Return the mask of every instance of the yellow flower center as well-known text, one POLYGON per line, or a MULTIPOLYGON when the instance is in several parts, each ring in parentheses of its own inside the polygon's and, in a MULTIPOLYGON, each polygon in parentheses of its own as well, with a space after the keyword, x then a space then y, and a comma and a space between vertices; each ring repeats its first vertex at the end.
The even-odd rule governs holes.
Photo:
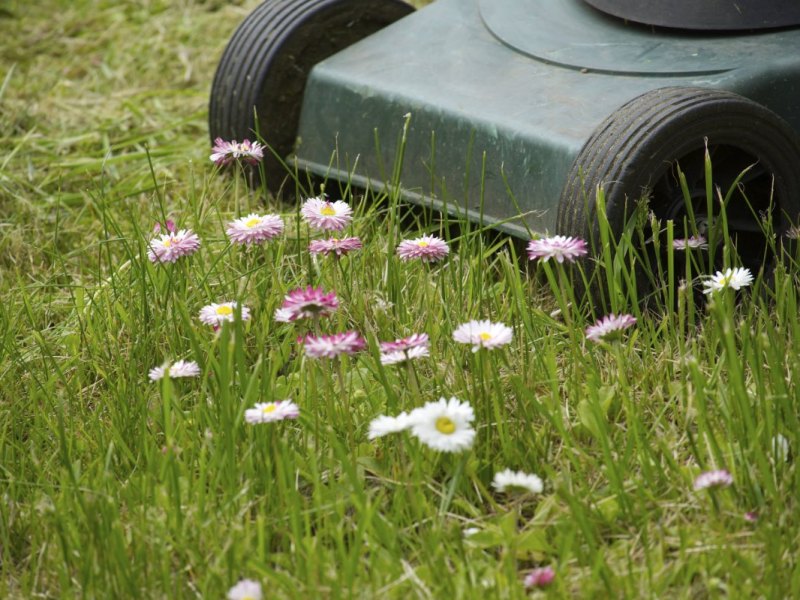
POLYGON ((164 240, 163 245, 166 248, 168 248, 172 246, 173 242, 172 240, 168 238, 169 239, 164 240))
POLYGON ((333 207, 329 204, 326 204, 320 211, 322 215, 327 216, 332 216, 336 214, 336 212, 333 207))
POLYGON ((730 282, 731 278, 730 276, 725 276, 720 279, 719 284, 719 285, 724 286, 728 286, 730 282))
POLYGON ((479 334, 479 338, 483 341, 487 341, 491 339, 492 337, 493 336, 489 333, 487 332, 483 332, 479 334))
POLYGON ((223 306, 219 306, 216 310, 216 314, 226 316, 233 314, 233 309, 231 306, 227 305, 221 305, 223 306))
POLYGON ((245 227, 251 228, 256 226, 261 222, 261 218, 255 217, 250 219, 245 223, 245 227))
POLYGON ((268 404, 262 408, 262 413, 267 414, 275 411, 276 410, 276 406, 274 403, 270 403, 268 404))
POLYGON ((456 424, 449 418, 444 416, 437 418, 435 425, 437 431, 443 434, 449 435, 455 432, 456 428, 456 424))
POLYGON ((429 246, 429 243, 424 241, 420 241, 417 243, 419 248, 424 248, 429 246))

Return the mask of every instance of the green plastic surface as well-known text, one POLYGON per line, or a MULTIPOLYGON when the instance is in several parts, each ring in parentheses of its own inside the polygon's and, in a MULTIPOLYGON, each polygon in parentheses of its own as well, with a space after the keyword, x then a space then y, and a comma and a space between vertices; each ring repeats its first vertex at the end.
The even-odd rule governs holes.
POLYGON ((390 179, 406 114, 411 114, 400 181, 405 198, 493 223, 508 232, 525 237, 529 231, 554 232, 558 199, 571 164, 588 137, 605 117, 630 99, 652 89, 669 86, 703 86, 733 91, 763 104, 800 129, 800 30, 733 36, 671 36, 607 17, 573 0, 441 0, 318 64, 310 75, 303 102, 296 157, 299 165, 323 176, 380 186, 390 179), (485 188, 482 200, 480 183, 485 154, 485 188))

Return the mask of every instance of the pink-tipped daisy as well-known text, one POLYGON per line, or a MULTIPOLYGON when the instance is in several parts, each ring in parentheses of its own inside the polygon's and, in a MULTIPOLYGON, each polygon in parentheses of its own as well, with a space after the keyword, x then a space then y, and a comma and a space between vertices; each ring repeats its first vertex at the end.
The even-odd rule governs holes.
POLYGON ((226 165, 235 161, 239 161, 250 164, 256 164, 263 159, 263 152, 264 146, 256 141, 252 142, 247 139, 240 143, 235 140, 230 141, 226 141, 218 137, 215 141, 210 158, 216 165, 221 166, 226 165))
POLYGON ((392 342, 380 342, 381 351, 380 362, 385 365, 396 364, 415 359, 429 356, 429 339, 427 334, 424 333, 420 334, 414 334, 405 338, 399 339, 392 342))
POLYGON ((673 249, 677 250, 698 249, 708 249, 708 244, 706 238, 700 234, 696 236, 692 236, 688 238, 678 239, 673 239, 673 249))
POLYGON ((632 315, 626 314, 616 315, 612 313, 598 320, 595 324, 590 326, 585 330, 585 334, 588 339, 594 342, 611 341, 620 337, 622 332, 636 323, 636 319, 632 315))
MULTIPOLYGON (((199 318, 203 323, 217 327, 221 326, 225 322, 233 322, 235 318, 237 302, 225 302, 219 304, 213 303, 202 308, 199 314, 199 318)), ((242 321, 248 320, 250 316, 247 306, 241 305, 241 317, 242 321)))
POLYGON ((338 257, 345 255, 352 251, 361 249, 363 246, 360 238, 356 237, 340 238, 332 238, 312 241, 309 245, 309 252, 312 254, 321 254, 325 255, 334 254, 338 257))
POLYGON ((193 377, 200 375, 200 369, 196 362, 192 361, 179 360, 172 364, 168 364, 152 368, 149 372, 149 380, 154 381, 161 380, 165 375, 172 379, 176 378, 193 377))
POLYGON ((738 267, 733 269, 729 268, 723 272, 717 271, 714 276, 709 276, 703 283, 704 288, 703 293, 708 294, 730 288, 737 290, 750 285, 753 281, 753 277, 751 271, 747 268, 738 267))
POLYGON ((523 583, 526 588, 544 588, 549 586, 555 579, 555 573, 551 566, 535 568, 525 577, 523 583))
POLYGON ((474 320, 459 326, 453 333, 453 339, 457 342, 467 344, 472 344, 472 352, 477 352, 483 348, 492 350, 512 342, 513 330, 509 327, 501 323, 493 323, 487 320, 475 321, 474 320))
POLYGON ((405 240, 400 243, 397 248, 397 254, 400 259, 406 261, 416 259, 426 262, 436 262, 446 257, 449 253, 449 248, 446 242, 439 238, 434 236, 424 236, 411 240, 405 240))
POLYGON ((334 292, 326 293, 320 288, 314 288, 309 285, 306 289, 298 288, 287 294, 281 307, 275 311, 275 319, 280 322, 292 322, 304 318, 317 318, 330 315, 338 308, 339 302, 334 292))
POLYGON ((263 593, 261 584, 256 581, 248 579, 241 580, 228 591, 227 596, 227 600, 263 600, 263 593))
MULTIPOLYGON (((167 219, 165 223, 165 227, 168 232, 173 233, 177 230, 173 220, 167 219)), ((153 233, 155 234, 159 234, 161 230, 161 223, 157 222, 154 224, 153 233)))
POLYGON ((338 334, 316 336, 309 334, 303 340, 304 347, 306 356, 313 358, 335 358, 342 354, 352 354, 366 349, 366 342, 362 336, 356 332, 352 331, 338 334))
POLYGON ((302 216, 311 227, 316 229, 332 231, 341 231, 352 221, 352 210, 346 202, 339 200, 332 202, 329 201, 323 196, 307 199, 300 211, 302 216))
POLYGON ((256 403, 254 407, 245 411, 245 421, 251 424, 255 424, 271 422, 289 419, 296 419, 299 415, 299 407, 293 402, 289 400, 262 403, 256 403))
POLYGON ((733 476, 726 470, 712 470, 700 474, 694 481, 693 487, 696 491, 713 488, 728 487, 733 483, 733 476))
POLYGON ((156 263, 173 263, 183 256, 188 256, 196 252, 200 246, 200 240, 196 234, 189 229, 183 229, 176 232, 170 231, 153 239, 148 242, 148 257, 151 262, 156 263))
POLYGON ((583 239, 558 235, 530 241, 527 248, 529 258, 532 260, 539 260, 546 261, 552 258, 561 264, 565 261, 572 262, 588 253, 587 244, 583 239))
POLYGON ((284 227, 284 222, 280 216, 271 214, 265 215, 260 215, 252 213, 248 215, 232 221, 227 225, 226 232, 232 243, 247 244, 259 243, 271 240, 282 234, 284 227))
POLYGON ((380 348, 382 352, 405 351, 412 348, 421 347, 427 348, 429 345, 429 336, 425 333, 420 334, 416 334, 390 342, 380 342, 380 348))

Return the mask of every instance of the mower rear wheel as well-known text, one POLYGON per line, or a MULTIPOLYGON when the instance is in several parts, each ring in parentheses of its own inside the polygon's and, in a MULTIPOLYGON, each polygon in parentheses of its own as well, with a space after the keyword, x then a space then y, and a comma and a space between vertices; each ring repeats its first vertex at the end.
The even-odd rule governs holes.
MULTIPOLYGON (((315 64, 414 11, 413 7, 400 0, 266 0, 241 23, 228 43, 216 71, 211 90, 209 110, 209 130, 212 141, 218 137, 226 140, 262 137, 282 160, 293 151, 298 128, 303 95, 308 75, 315 64)), ((287 175, 279 159, 265 151, 264 164, 268 188, 275 193, 287 175)))
POLYGON ((744 170, 750 168, 740 181, 741 193, 737 192, 726 209, 728 229, 742 263, 755 273, 771 256, 763 221, 770 218, 773 232, 779 236, 798 223, 800 209, 800 139, 793 129, 777 115, 763 106, 736 94, 712 89, 674 87, 654 90, 632 100, 610 115, 594 132, 575 159, 560 199, 557 218, 557 233, 585 238, 599 251, 599 225, 596 212, 596 191, 600 186, 604 190, 607 217, 613 235, 619 235, 642 197, 648 197, 648 207, 660 221, 673 220, 676 238, 689 237, 697 227, 701 231, 716 216, 707 214, 704 159, 707 147, 711 160, 714 184, 725 194, 744 170), (688 209, 679 183, 676 164, 686 177, 693 208, 688 209), (693 213, 696 222, 684 231, 684 221, 693 213))

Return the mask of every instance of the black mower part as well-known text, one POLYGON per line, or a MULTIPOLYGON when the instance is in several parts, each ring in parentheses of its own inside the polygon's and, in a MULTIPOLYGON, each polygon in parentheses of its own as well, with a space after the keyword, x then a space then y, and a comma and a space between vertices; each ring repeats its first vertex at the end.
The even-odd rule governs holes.
POLYGON ((645 25, 700 31, 739 31, 773 29, 800 25, 800 2, 793 0, 673 0, 667 2, 662 0, 583 0, 591 6, 613 16, 645 25))

